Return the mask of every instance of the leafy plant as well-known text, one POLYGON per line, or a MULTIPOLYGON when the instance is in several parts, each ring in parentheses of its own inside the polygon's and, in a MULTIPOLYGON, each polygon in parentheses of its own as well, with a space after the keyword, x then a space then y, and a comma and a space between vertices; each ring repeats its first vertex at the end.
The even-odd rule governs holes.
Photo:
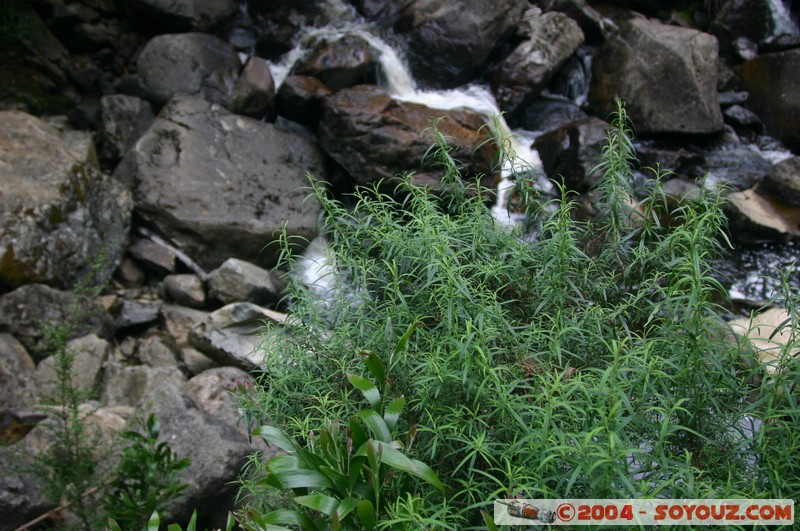
MULTIPOLYGON (((321 231, 330 243, 327 301, 295 277, 289 285, 289 302, 299 326, 274 330, 264 348, 267 370, 244 402, 248 419, 269 419, 291 448, 314 427, 359 415, 359 399, 342 383, 344 375, 362 372, 359 349, 379 353, 388 375, 385 386, 395 396, 406 397, 406 422, 417 427, 413 453, 437 471, 445 487, 445 500, 433 489, 398 493, 382 512, 376 527, 420 528, 425 514, 456 529, 487 525, 481 514, 497 498, 618 498, 793 497, 799 483, 796 392, 799 370, 793 364, 766 385, 752 386, 753 371, 764 373, 763 364, 748 370, 739 361, 750 354, 733 340, 717 303, 723 292, 710 263, 726 242, 721 196, 706 192, 674 209, 668 208, 658 170, 640 192, 631 185, 633 153, 625 107, 620 103, 601 160, 595 217, 577 216, 572 194, 562 184, 560 197, 548 203, 517 175, 536 235, 507 230, 492 219, 480 181, 466 183, 441 134, 436 147, 447 188, 438 192, 412 185, 407 176, 391 196, 378 186, 357 189, 351 210, 312 180, 312 188, 323 209, 321 231), (422 323, 402 350, 392 348, 414 323, 422 323)), ((246 482, 241 495, 256 507, 270 494, 259 482, 246 482)), ((282 264, 291 269, 296 262, 285 237, 282 264)), ((308 470, 328 463, 310 460, 308 470)), ((324 443, 334 453, 342 444, 324 443)))
POLYGON ((138 418, 138 423, 144 433, 131 430, 123 433, 122 438, 130 442, 129 446, 122 451, 119 464, 101 503, 106 514, 127 529, 143 529, 150 515, 157 511, 161 511, 187 487, 180 483, 177 476, 179 471, 188 467, 191 463, 188 458, 179 459, 166 442, 159 442, 160 424, 152 413, 145 422, 138 418))
MULTIPOLYGON (((371 406, 361 410, 343 428, 336 419, 317 433, 310 431, 306 445, 301 444, 278 428, 264 424, 253 433, 289 453, 274 457, 266 465, 260 486, 293 492, 292 509, 278 508, 263 514, 256 510, 249 510, 245 530, 276 529, 275 524, 297 525, 308 530, 334 529, 376 529, 391 503, 402 501, 394 499, 398 492, 410 494, 413 487, 410 476, 431 485, 443 493, 444 487, 432 469, 423 463, 406 455, 413 443, 415 431, 413 427, 404 434, 405 443, 397 439, 399 418, 406 403, 402 396, 386 403, 387 377, 386 367, 378 356, 370 352, 362 352, 368 370, 377 383, 356 374, 348 374, 347 378, 353 388, 358 390, 371 406)), ((416 325, 412 325, 398 343, 395 352, 401 349, 411 335, 416 325)))

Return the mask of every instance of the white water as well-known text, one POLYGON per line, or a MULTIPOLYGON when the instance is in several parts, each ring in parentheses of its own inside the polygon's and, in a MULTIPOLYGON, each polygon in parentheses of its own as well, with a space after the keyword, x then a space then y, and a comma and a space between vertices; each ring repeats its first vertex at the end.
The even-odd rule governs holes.
POLYGON ((792 18, 789 10, 786 6, 783 0, 768 0, 768 4, 773 17, 773 21, 775 26, 772 33, 772 37, 777 37, 781 35, 796 35, 800 34, 800 31, 797 24, 792 18))

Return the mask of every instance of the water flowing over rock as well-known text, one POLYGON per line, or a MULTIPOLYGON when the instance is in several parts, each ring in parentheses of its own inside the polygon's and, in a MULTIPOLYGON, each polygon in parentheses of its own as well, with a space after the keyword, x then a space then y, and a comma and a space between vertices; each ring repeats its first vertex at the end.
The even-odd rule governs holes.
POLYGON ((148 131, 118 166, 114 176, 122 181, 136 184, 135 195, 136 210, 145 222, 153 226, 177 248, 206 268, 213 269, 231 256, 268 266, 273 264, 279 251, 276 246, 264 247, 276 239, 284 221, 289 234, 310 238, 314 233, 318 205, 312 200, 305 201, 306 172, 325 178, 324 159, 314 142, 295 132, 279 129, 275 125, 236 115, 196 97, 181 96, 169 103, 148 131))
POLYGON ((762 55, 738 67, 736 72, 751 95, 747 105, 761 118, 767 129, 767 133, 778 138, 796 153, 800 152, 800 49, 762 55))
POLYGON ((527 10, 519 31, 526 37, 498 67, 493 77, 492 88, 501 109, 514 114, 536 97, 551 79, 558 69, 578 48, 584 40, 584 34, 576 22, 562 13, 554 12, 543 13, 536 7, 527 10))
POLYGON ((95 170, 96 156, 89 134, 75 132, 63 133, 41 120, 17 110, 0 113, 0 180, 3 184, 0 194, 0 288, 10 289, 32 282, 46 283, 58 287, 69 288, 91 274, 98 283, 110 279, 126 243, 132 205, 131 195, 123 186, 95 170), (92 271, 91 262, 97 262, 98 270, 92 271))
POLYGON ((377 60, 378 52, 372 48, 366 40, 354 35, 347 35, 341 38, 329 42, 323 41, 316 46, 307 57, 301 59, 292 71, 293 75, 313 76, 318 78, 328 87, 335 91, 344 88, 360 84, 376 84, 377 78, 378 64, 377 60))
POLYGON ((232 46, 211 35, 200 33, 158 35, 150 40, 142 51, 137 62, 139 82, 148 99, 159 104, 166 102, 178 93, 202 95, 208 101, 220 103, 227 101, 234 86, 240 67, 238 55, 232 46))
POLYGON ((713 36, 691 29, 667 25, 641 17, 619 22, 620 33, 608 39, 594 57, 593 66, 594 79, 590 91, 590 105, 598 116, 607 116, 615 111, 615 97, 627 101, 626 110, 638 133, 670 133, 703 134, 718 132, 723 129, 723 119, 717 96, 717 42, 713 36))
POLYGON ((126 7, 133 10, 135 14, 148 24, 177 31, 184 31, 193 30, 204 31, 224 21, 236 12, 238 5, 237 0, 184 0, 180 1, 168 0, 131 0, 126 3, 126 7))
POLYGON ((441 172, 433 168, 423 168, 423 157, 434 140, 432 128, 435 119, 444 117, 437 126, 456 150, 451 155, 464 162, 469 175, 492 175, 496 146, 485 142, 489 137, 485 118, 475 112, 461 109, 446 111, 427 107, 423 105, 394 100, 384 89, 376 86, 363 85, 342 90, 329 98, 325 103, 319 129, 320 144, 357 182, 364 184, 381 179, 390 179, 403 172, 416 172, 413 181, 438 187, 441 172))
POLYGON ((489 59, 511 35, 528 5, 524 0, 415 0, 403 10, 394 26, 394 31, 404 37, 413 73, 417 79, 433 86, 452 87, 468 82, 478 76, 489 59))

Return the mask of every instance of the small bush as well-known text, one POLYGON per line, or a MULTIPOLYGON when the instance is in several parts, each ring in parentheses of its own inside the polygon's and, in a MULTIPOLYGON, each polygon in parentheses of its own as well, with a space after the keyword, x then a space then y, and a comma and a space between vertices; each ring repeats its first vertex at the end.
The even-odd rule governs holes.
MULTIPOLYGON (((334 289, 323 306, 316 293, 295 279, 289 289, 291 306, 303 329, 278 330, 282 341, 265 349, 267 370, 247 402, 247 417, 268 420, 289 437, 304 439, 312 428, 357 415, 361 400, 344 382, 344 374, 365 374, 359 350, 382 353, 388 375, 387 392, 407 398, 407 416, 398 424, 403 431, 416 426, 416 442, 409 454, 430 464, 445 485, 444 497, 436 488, 398 493, 378 527, 420 528, 429 514, 457 529, 482 525, 481 509, 490 509, 495 498, 644 498, 789 498, 800 492, 800 466, 794 386, 800 373, 796 363, 757 389, 739 361, 744 354, 730 337, 716 302, 722 287, 711 277, 711 263, 725 241, 721 199, 708 194, 669 212, 657 173, 646 196, 635 200, 630 185, 633 152, 624 108, 621 104, 602 156, 598 217, 578 222, 569 190, 551 205, 527 204, 529 212, 539 216, 540 231, 534 241, 495 223, 485 206, 486 190, 462 180, 443 140, 437 147, 449 189, 440 192, 413 186, 407 177, 392 196, 375 187, 358 189, 352 211, 330 196, 321 185, 311 184, 323 208, 322 231, 330 242, 334 289), (392 348, 413 323, 421 323, 404 350, 392 348)), ((251 481, 243 493, 256 505, 276 499, 251 481)), ((294 266, 287 237, 282 265, 294 266)))

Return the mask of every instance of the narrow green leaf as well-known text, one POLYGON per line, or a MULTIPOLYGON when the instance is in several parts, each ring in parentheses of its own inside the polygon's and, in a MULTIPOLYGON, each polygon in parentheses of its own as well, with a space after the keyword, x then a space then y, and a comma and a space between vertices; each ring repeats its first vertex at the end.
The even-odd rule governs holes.
POLYGON ((226 523, 225 531, 233 531, 234 526, 236 522, 232 512, 228 512, 226 523))
POLYGON ((348 374, 347 376, 350 383, 360 391, 374 409, 377 410, 380 406, 381 397, 380 392, 376 386, 370 381, 364 378, 354 374, 348 374))
POLYGON ((198 511, 194 510, 191 517, 188 525, 186 531, 196 531, 197 512, 198 511))
POLYGON ((380 441, 389 443, 391 440, 391 435, 384 419, 374 410, 363 410, 358 413, 359 418, 360 417, 374 437, 380 441))
POLYGON ((358 514, 362 525, 366 531, 372 531, 375 526, 375 514, 373 504, 368 500, 360 500, 357 505, 358 514))
POLYGON ((299 504, 314 510, 330 516, 335 512, 339 505, 339 501, 332 497, 327 495, 316 493, 318 494, 313 494, 295 497, 294 501, 299 504))
POLYGON ((369 438, 366 432, 358 421, 355 417, 350 419, 349 424, 351 433, 351 437, 353 442, 353 447, 360 448, 369 438))
POLYGON ((498 531, 498 527, 494 521, 492 516, 485 510, 481 510, 481 514, 487 529, 487 531, 498 531))
POLYGON ((108 519, 108 526, 110 531, 122 531, 120 527, 114 519, 108 519))
POLYGON ((387 406, 383 416, 383 418, 389 430, 394 431, 396 427, 399 417, 406 403, 406 402, 403 396, 395 399, 387 406))
POLYGON ((416 321, 410 325, 407 330, 404 334, 398 341, 394 349, 394 353, 398 352, 404 348, 413 333, 422 323, 420 321, 416 321))

